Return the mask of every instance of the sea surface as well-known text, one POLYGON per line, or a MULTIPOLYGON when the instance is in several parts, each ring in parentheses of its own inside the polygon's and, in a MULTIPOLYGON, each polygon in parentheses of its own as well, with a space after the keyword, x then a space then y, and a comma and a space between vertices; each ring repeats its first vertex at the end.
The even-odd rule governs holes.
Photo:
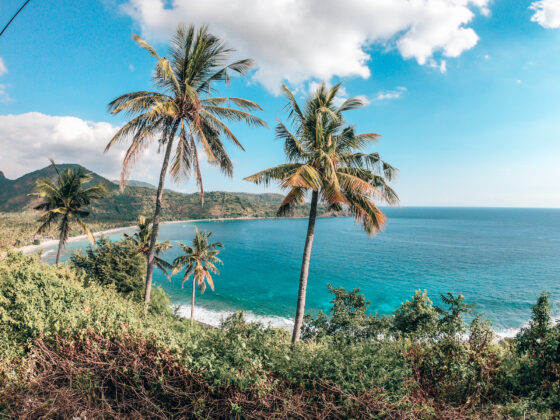
MULTIPOLYGON (((529 320, 531 307, 542 290, 548 291, 556 310, 560 308, 560 209, 452 208, 405 208, 386 209, 388 221, 384 231, 371 238, 350 218, 320 218, 317 222, 309 278, 307 297, 307 312, 328 311, 331 305, 327 285, 341 286, 349 290, 358 287, 370 302, 370 313, 389 314, 419 289, 426 289, 435 304, 441 304, 440 294, 448 292, 463 294, 468 302, 477 304, 474 310, 490 318, 496 331, 504 335, 512 335, 529 320)), ((221 274, 214 278, 216 289, 197 296, 195 318, 217 325, 223 316, 237 310, 245 310, 248 318, 281 327, 289 327, 295 312, 300 266, 307 225, 307 219, 272 219, 268 220, 240 220, 165 224, 161 226, 160 240, 190 242, 194 229, 212 231, 212 239, 223 243, 221 274)), ((171 283, 156 269, 155 284, 163 286, 181 313, 190 314, 190 282, 181 287, 182 274, 176 275, 171 283)), ((87 241, 68 243, 66 254, 85 248, 87 241)), ((163 256, 170 261, 180 254, 180 248, 175 246, 163 256)), ((47 259, 54 259, 54 248, 47 251, 47 259)), ((109 236, 113 241, 123 237, 121 233, 109 236)))

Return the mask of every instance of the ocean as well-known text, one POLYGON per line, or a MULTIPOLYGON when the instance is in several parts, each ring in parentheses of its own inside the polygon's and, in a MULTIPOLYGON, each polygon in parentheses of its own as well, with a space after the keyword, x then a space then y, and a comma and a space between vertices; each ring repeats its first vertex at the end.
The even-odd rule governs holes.
MULTIPOLYGON (((331 298, 327 284, 348 289, 359 288, 369 301, 370 313, 389 314, 419 289, 426 290, 435 304, 440 304, 440 293, 463 293, 467 302, 476 304, 475 311, 488 317, 492 322, 495 330, 504 336, 511 336, 529 320, 531 308, 542 290, 548 291, 557 310, 560 305, 560 209, 457 208, 423 208, 404 207, 385 209, 388 219, 385 230, 371 238, 350 218, 320 218, 317 222, 309 278, 306 309, 308 313, 329 312, 331 298)), ((307 219, 205 221, 161 225, 160 240, 190 242, 195 227, 212 232, 212 239, 223 243, 225 247, 220 256, 224 263, 220 275, 214 277, 216 291, 208 289, 204 295, 197 293, 195 317, 211 324, 218 324, 223 316, 237 310, 245 310, 248 318, 279 327, 289 327, 295 312, 300 266, 307 225, 307 219)), ((190 283, 181 288, 181 274, 176 275, 171 283, 156 269, 154 281, 165 289, 181 314, 190 315, 190 283)), ((88 245, 86 241, 68 243, 66 255, 88 245)), ((180 248, 176 246, 163 256, 170 261, 180 254, 180 248)), ((47 260, 54 257, 52 248, 47 254, 47 260)), ((114 240, 121 238, 121 233, 109 237, 114 240)))

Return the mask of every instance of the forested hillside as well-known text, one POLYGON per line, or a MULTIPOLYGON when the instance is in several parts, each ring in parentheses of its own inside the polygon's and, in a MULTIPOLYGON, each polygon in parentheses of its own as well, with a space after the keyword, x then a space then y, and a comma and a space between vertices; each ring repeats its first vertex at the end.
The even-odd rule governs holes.
MULTIPOLYGON (((165 189, 162 218, 167 221, 190 219, 253 217, 274 217, 277 209, 283 199, 283 195, 270 193, 262 194, 219 192, 206 192, 203 206, 198 193, 187 194, 165 189)), ((35 213, 32 207, 39 201, 31 195, 35 190, 35 181, 42 177, 54 177, 56 173, 52 165, 42 169, 34 171, 14 180, 7 179, 0 171, 0 248, 11 246, 21 246, 32 242, 35 236, 35 213)), ((140 215, 151 215, 154 210, 156 189, 141 181, 134 181, 121 192, 117 184, 93 172, 93 183, 104 183, 110 192, 107 198, 99 200, 92 209, 92 213, 88 220, 94 230, 99 230, 118 226, 129 225, 135 222, 140 215)), ((293 216, 304 216, 310 211, 307 203, 295 209, 293 216)), ((57 165, 60 170, 80 166, 71 164, 57 165)), ((321 209, 320 213, 325 213, 325 209, 321 209)))

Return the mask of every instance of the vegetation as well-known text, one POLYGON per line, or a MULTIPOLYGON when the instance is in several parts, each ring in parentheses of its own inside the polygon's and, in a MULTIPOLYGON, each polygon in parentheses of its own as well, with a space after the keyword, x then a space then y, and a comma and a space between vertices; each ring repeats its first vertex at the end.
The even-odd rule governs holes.
POLYGON ((154 83, 161 91, 141 91, 122 95, 111 102, 108 108, 113 115, 124 112, 134 117, 120 129, 106 147, 106 151, 114 144, 121 141, 131 139, 131 144, 126 153, 122 164, 121 185, 123 190, 130 167, 149 142, 157 137, 160 145, 165 151, 156 196, 151 239, 148 251, 145 296, 146 306, 150 299, 155 250, 160 220, 165 177, 167 173, 172 149, 176 146, 169 173, 177 179, 188 178, 193 172, 199 187, 201 204, 205 203, 198 147, 202 147, 210 163, 216 165, 227 175, 232 176, 233 166, 221 138, 223 135, 243 150, 241 143, 222 120, 239 121, 258 126, 267 126, 264 121, 252 115, 250 111, 261 109, 256 103, 242 98, 211 96, 215 92, 214 85, 219 82, 228 82, 231 73, 246 74, 253 66, 252 60, 246 59, 235 61, 224 66, 233 50, 226 47, 223 41, 208 32, 206 26, 197 30, 194 26, 179 25, 172 40, 170 48, 171 59, 163 58, 145 41, 138 36, 134 37, 140 47, 147 50, 157 61, 154 76, 154 83))
POLYGON ((41 233, 50 229, 54 224, 58 224, 59 244, 55 262, 59 265, 62 249, 69 236, 71 223, 77 224, 88 237, 90 241, 94 242, 93 234, 83 220, 90 214, 88 207, 96 200, 102 198, 106 193, 106 188, 101 184, 86 186, 92 180, 92 176, 80 168, 64 170, 60 172, 52 160, 52 164, 58 176, 54 182, 49 178, 39 178, 36 183, 37 193, 35 193, 42 201, 34 209, 44 212, 39 219, 40 226, 36 232, 41 233))
POLYGON ((220 274, 216 264, 222 264, 222 262, 217 256, 220 252, 218 248, 224 248, 220 242, 211 243, 207 242, 211 235, 211 232, 199 232, 196 227, 194 236, 191 247, 179 241, 179 245, 182 249, 184 254, 176 258, 173 263, 174 267, 173 274, 180 272, 185 267, 185 271, 182 281, 182 286, 193 275, 192 284, 191 315, 191 321, 194 321, 194 311, 196 286, 197 284, 202 294, 206 289, 206 282, 214 291, 214 286, 212 274, 220 274))
MULTIPOLYGON (((218 329, 209 329, 167 313, 152 312, 144 317, 142 299, 135 299, 92 280, 93 276, 65 265, 48 266, 33 258, 10 252, 0 265, 0 416, 24 418, 53 417, 123 418, 233 417, 242 418, 421 418, 426 419, 553 418, 559 409, 560 371, 560 327, 550 319, 550 303, 545 293, 534 306, 532 322, 512 341, 495 342, 489 323, 476 316, 467 326, 464 319, 468 308, 451 303, 438 309, 435 321, 420 334, 412 334, 405 324, 395 322, 396 316, 378 317, 367 313, 368 302, 358 291, 332 287, 333 308, 330 314, 306 319, 301 341, 293 346, 288 332, 245 323, 242 314, 234 314, 218 329)), ((410 313, 409 319, 421 319, 414 312, 425 312, 426 305, 404 303, 399 313, 410 313)))
MULTIPOLYGON (((112 242, 103 238, 96 241, 95 247, 88 247, 84 255, 76 253, 69 258, 70 266, 82 277, 84 285, 96 284, 113 289, 120 294, 137 302, 143 301, 144 277, 146 264, 145 255, 140 252, 136 243, 128 238, 117 242, 112 242)), ((149 310, 156 313, 169 313, 170 300, 162 288, 158 287, 153 294, 153 298, 150 303, 149 310)))
MULTIPOLYGON (((200 205, 200 194, 185 194, 165 189, 162 205, 162 221, 195 219, 226 218, 247 218, 274 217, 277 209, 283 199, 281 195, 269 193, 260 194, 217 192, 206 192, 204 206, 200 205)), ((0 249, 30 245, 36 239, 55 239, 57 234, 55 225, 41 234, 37 234, 36 212, 31 209, 40 202, 33 196, 35 181, 45 176, 56 180, 56 171, 50 166, 26 175, 16 180, 8 180, 9 187, 0 184, 0 210, 6 210, 0 213, 0 249)), ((88 226, 92 232, 96 232, 117 227, 135 225, 142 214, 154 214, 155 190, 150 188, 134 187, 128 185, 122 194, 117 187, 99 175, 92 173, 93 183, 103 183, 108 186, 108 195, 95 203, 88 218, 88 226)), ((304 204, 296 207, 290 216, 303 216, 309 212, 309 204, 304 204)), ((71 225, 69 235, 74 236, 83 233, 77 226, 71 225)), ((65 165, 56 165, 61 170, 79 168, 79 165, 65 165)), ((327 209, 320 206, 318 214, 327 215, 327 209)))
MULTIPOLYGON (((124 237, 135 245, 137 252, 144 256, 147 259, 149 251, 149 247, 152 233, 152 219, 140 216, 138 224, 138 231, 131 236, 124 233, 124 237)), ((173 266, 162 258, 159 256, 164 252, 172 247, 170 241, 161 242, 157 241, 155 245, 154 263, 167 277, 170 281, 171 278, 167 270, 172 270, 173 266)))
POLYGON ((344 205, 357 220, 361 222, 364 230, 370 235, 375 233, 384 225, 385 217, 374 201, 381 201, 391 204, 397 204, 398 196, 386 183, 392 179, 396 171, 392 166, 382 160, 378 153, 365 153, 361 150, 378 139, 380 135, 373 133, 357 134, 352 126, 346 124, 343 113, 363 106, 365 102, 358 98, 349 98, 337 107, 337 97, 341 84, 337 84, 328 90, 324 82, 301 108, 294 95, 286 86, 282 87, 285 95, 288 99, 289 118, 295 129, 294 133, 280 121, 276 128, 276 136, 284 142, 284 148, 288 163, 269 168, 245 179, 256 183, 268 185, 272 181, 278 181, 282 188, 290 189, 278 210, 278 216, 292 209, 294 205, 303 203, 306 193, 311 190, 311 205, 306 239, 302 261, 295 321, 292 340, 295 344, 299 339, 304 316, 307 282, 319 199, 325 202, 329 209, 341 211, 344 205))

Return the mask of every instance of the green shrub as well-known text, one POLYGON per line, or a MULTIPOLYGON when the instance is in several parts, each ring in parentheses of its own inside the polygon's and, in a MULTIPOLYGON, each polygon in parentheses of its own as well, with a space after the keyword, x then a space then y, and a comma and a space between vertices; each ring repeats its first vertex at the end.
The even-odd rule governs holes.
POLYGON ((438 314, 431 300, 427 295, 427 291, 422 292, 417 290, 411 300, 404 302, 395 310, 393 324, 395 330, 407 336, 420 337, 424 337, 432 335, 436 332, 438 319, 438 314))
POLYGON ((6 258, 0 262, 0 352, 7 356, 21 354, 28 350, 36 338, 40 336, 50 337, 61 334, 72 335, 91 327, 101 332, 120 330, 123 323, 129 325, 139 325, 141 307, 121 298, 113 291, 93 283, 88 287, 83 287, 83 279, 67 267, 42 264, 37 258, 24 256, 20 253, 9 252, 6 258))
POLYGON ((309 316, 305 316, 302 332, 302 337, 304 340, 313 339, 322 339, 326 337, 330 337, 337 342, 348 342, 356 340, 370 339, 374 339, 387 334, 391 325, 391 320, 387 317, 372 316, 367 313, 367 309, 370 304, 360 292, 360 289, 355 289, 350 292, 346 292, 345 288, 336 288, 328 284, 329 293, 333 295, 331 314, 330 319, 322 310, 316 318, 309 316))
POLYGON ((522 329, 515 339, 514 346, 516 356, 512 364, 515 374, 507 376, 508 380, 508 386, 512 388, 514 393, 526 397, 531 397, 533 402, 544 401, 546 406, 560 411, 560 324, 554 324, 551 317, 552 309, 547 292, 542 292, 532 310, 532 317, 528 326, 522 329))
POLYGON ((143 297, 144 285, 144 279, 146 268, 145 258, 139 253, 137 247, 130 241, 125 240, 117 242, 112 242, 104 238, 97 240, 95 247, 88 247, 85 254, 74 254, 70 259, 71 266, 79 270, 82 270, 87 280, 93 282, 106 286, 113 286, 118 292, 131 297, 136 300, 140 301, 143 297))

